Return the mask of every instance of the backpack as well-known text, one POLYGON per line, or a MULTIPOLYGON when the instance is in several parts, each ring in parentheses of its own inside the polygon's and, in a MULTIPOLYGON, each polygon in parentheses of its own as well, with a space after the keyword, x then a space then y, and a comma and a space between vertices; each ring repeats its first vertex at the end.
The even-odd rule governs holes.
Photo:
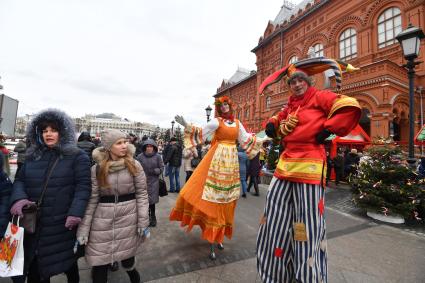
POLYGON ((192 168, 196 168, 199 164, 200 163, 200 159, 198 158, 193 158, 191 161, 191 166, 192 168))

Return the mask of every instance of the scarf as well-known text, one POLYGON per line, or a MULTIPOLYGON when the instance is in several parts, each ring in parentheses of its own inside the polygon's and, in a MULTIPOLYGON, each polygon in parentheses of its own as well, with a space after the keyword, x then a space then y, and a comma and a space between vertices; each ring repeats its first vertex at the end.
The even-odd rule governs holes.
POLYGON ((308 88, 304 94, 300 96, 292 95, 289 98, 288 104, 286 106, 283 110, 279 115, 282 119, 286 119, 287 115, 294 112, 300 107, 300 109, 314 96, 316 92, 316 88, 312 87, 308 87, 308 88))
POLYGON ((109 161, 110 164, 109 171, 107 172, 112 173, 122 170, 126 168, 123 157, 122 158, 115 161, 109 161))

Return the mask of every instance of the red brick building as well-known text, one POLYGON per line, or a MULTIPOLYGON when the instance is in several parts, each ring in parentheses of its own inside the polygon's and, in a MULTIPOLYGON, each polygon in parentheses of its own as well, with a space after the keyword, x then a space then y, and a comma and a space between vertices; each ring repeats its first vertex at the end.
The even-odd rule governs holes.
MULTIPOLYGON (((411 23, 425 31, 425 0, 358 0, 352 1, 330 0, 305 0, 296 7, 286 0, 275 20, 268 23, 263 36, 259 40, 258 45, 251 50, 256 54, 257 71, 238 70, 232 79, 223 81, 215 96, 228 95, 236 102, 236 114, 246 127, 256 132, 261 130, 261 123, 282 108, 290 95, 284 81, 268 88, 262 97, 257 94, 258 87, 267 76, 286 65, 292 60, 297 60, 313 56, 323 56, 342 59, 362 69, 354 73, 343 75, 343 84, 342 93, 356 98, 364 109, 360 124, 371 137, 394 135, 395 140, 408 141, 409 106, 407 70, 400 66, 405 63, 400 45, 394 37, 411 23)), ((425 62, 416 67, 415 88, 415 132, 418 131, 425 118, 421 113, 424 107, 425 85, 425 62)), ((334 84, 332 73, 315 77, 317 87, 321 88, 328 87, 333 88, 334 84)), ((417 61, 425 61, 425 40, 421 44, 421 52, 417 61)))

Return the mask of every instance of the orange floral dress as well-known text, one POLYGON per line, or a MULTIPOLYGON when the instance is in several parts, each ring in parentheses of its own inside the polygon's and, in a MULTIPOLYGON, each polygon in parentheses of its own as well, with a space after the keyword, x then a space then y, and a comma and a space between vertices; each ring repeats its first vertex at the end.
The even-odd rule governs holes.
MULTIPOLYGON (((212 243, 222 243, 225 235, 229 240, 232 236, 234 217, 234 213, 240 193, 240 184, 239 167, 236 143, 237 139, 250 157, 254 157, 261 145, 261 140, 257 140, 255 136, 248 134, 238 120, 230 124, 226 123, 223 119, 217 118, 218 126, 214 131, 214 137, 211 144, 211 147, 182 189, 171 212, 170 217, 170 221, 180 221, 182 227, 187 226, 188 233, 196 225, 200 226, 202 233, 202 238, 212 243)), ((202 142, 203 137, 201 128, 190 126, 185 131, 185 146, 190 147, 202 142)))

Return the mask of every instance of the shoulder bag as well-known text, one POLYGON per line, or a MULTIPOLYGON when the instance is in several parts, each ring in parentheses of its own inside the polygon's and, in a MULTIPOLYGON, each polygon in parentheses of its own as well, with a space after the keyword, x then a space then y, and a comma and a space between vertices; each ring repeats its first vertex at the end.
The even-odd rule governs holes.
POLYGON ((41 194, 39 199, 36 204, 32 204, 27 206, 22 209, 23 215, 24 215, 21 221, 21 225, 24 229, 24 232, 28 234, 34 234, 36 231, 37 225, 37 221, 39 216, 39 212, 48 184, 49 180, 54 168, 59 160, 58 156, 55 161, 49 170, 46 178, 44 183, 43 190, 41 194))

